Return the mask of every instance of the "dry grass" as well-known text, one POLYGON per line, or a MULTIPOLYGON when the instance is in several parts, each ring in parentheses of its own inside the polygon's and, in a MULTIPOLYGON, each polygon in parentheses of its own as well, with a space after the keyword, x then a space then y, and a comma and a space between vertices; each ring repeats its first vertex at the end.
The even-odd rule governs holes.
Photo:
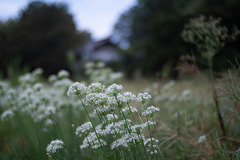
MULTIPOLYGON (((178 96, 186 89, 191 91, 192 98, 190 101, 182 102, 174 102, 164 101, 153 104, 162 110, 154 117, 158 120, 159 126, 154 132, 158 135, 161 142, 161 145, 167 156, 167 159, 229 159, 234 159, 233 153, 236 149, 236 145, 238 138, 235 136, 230 135, 234 133, 234 127, 236 130, 236 117, 232 118, 232 122, 228 120, 231 114, 233 114, 233 111, 229 111, 224 113, 224 121, 227 126, 228 138, 233 138, 234 138, 234 142, 223 142, 222 140, 221 129, 217 119, 216 113, 212 96, 212 89, 208 77, 203 74, 196 74, 198 75, 187 76, 183 77, 176 81, 173 90, 178 96), (199 136, 206 135, 206 140, 202 143, 198 143, 199 136)), ((124 80, 122 84, 126 90, 136 93, 144 91, 148 87, 153 86, 154 81, 151 79, 140 78, 132 80, 124 80)), ((156 82, 159 86, 158 91, 161 91, 161 87, 170 80, 160 80, 156 82)), ((231 104, 228 103, 228 105, 222 106, 222 112, 225 112, 225 108, 229 108, 231 104)))

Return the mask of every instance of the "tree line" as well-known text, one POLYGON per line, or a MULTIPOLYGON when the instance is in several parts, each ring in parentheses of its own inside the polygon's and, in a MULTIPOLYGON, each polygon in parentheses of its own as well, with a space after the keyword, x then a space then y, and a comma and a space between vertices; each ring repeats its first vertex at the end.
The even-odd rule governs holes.
MULTIPOLYGON (((189 19, 201 15, 210 16, 222 19, 221 23, 229 28, 233 27, 234 24, 240 29, 240 17, 238 16, 240 13, 240 0, 234 0, 229 1, 223 0, 147 0, 138 0, 136 4, 128 10, 123 13, 116 24, 113 34, 114 36, 120 44, 127 44, 127 49, 123 49, 123 53, 127 54, 130 57, 137 58, 139 62, 145 62, 143 63, 139 63, 135 66, 142 68, 141 69, 144 74, 155 74, 162 71, 163 67, 167 65, 170 69, 170 77, 177 77, 178 72, 175 69, 181 56, 188 54, 193 54, 199 61, 199 66, 204 67, 205 65, 200 58, 199 53, 197 53, 195 46, 184 42, 180 35, 183 30, 186 23, 188 23, 189 19)), ((239 38, 236 42, 227 44, 213 59, 215 65, 214 70, 221 70, 226 68, 231 65, 228 63, 240 58, 240 53, 239 38)))
POLYGON ((69 50, 80 45, 85 39, 89 37, 88 33, 84 31, 77 31, 72 15, 68 11, 67 4, 57 3, 52 3, 50 4, 39 1, 34 1, 29 3, 27 7, 22 10, 19 15, 17 19, 10 19, 5 22, 0 22, 0 68, 4 75, 6 75, 8 68, 9 64, 19 62, 19 64, 11 64, 14 65, 19 65, 19 67, 27 66, 31 70, 35 68, 40 67, 44 69, 47 75, 54 73, 61 69, 67 69, 66 53, 69 50))

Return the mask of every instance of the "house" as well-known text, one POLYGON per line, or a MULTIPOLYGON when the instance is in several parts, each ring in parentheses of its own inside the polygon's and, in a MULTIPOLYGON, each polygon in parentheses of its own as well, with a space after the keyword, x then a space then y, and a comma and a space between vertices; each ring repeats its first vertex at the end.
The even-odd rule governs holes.
POLYGON ((123 56, 118 52, 118 48, 116 44, 112 42, 111 38, 107 38, 99 41, 93 41, 91 40, 86 43, 82 48, 80 52, 81 56, 81 59, 84 61, 101 61, 105 63, 110 63, 123 61, 123 56))

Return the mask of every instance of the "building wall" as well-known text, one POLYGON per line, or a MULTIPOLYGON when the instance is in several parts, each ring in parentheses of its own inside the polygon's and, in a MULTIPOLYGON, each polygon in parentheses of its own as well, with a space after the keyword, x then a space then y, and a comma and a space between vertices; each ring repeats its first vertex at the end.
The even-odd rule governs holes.
POLYGON ((114 47, 107 46, 105 47, 101 47, 103 48, 96 50, 98 51, 93 52, 92 56, 91 57, 92 60, 99 60, 105 62, 119 61, 123 59, 122 58, 118 53, 114 47))

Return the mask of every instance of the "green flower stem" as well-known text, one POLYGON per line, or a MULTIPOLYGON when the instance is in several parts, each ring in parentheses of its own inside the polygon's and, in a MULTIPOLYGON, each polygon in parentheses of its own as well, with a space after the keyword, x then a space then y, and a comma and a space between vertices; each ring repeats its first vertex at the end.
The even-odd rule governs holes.
POLYGON ((97 116, 98 116, 101 123, 102 125, 103 123, 102 118, 101 117, 98 111, 97 111, 95 106, 93 104, 94 109, 96 110, 97 116))
POLYGON ((211 94, 213 94, 213 98, 215 103, 215 106, 217 114, 218 120, 220 124, 223 136, 225 137, 226 135, 225 129, 222 116, 219 106, 219 105, 216 95, 217 97, 216 92, 214 88, 213 68, 212 58, 210 58, 208 59, 209 65, 210 77, 211 85, 213 93, 211 94))
MULTIPOLYGON (((104 152, 103 146, 96 131, 95 127, 91 118, 90 117, 85 105, 82 101, 81 97, 79 98, 82 105, 87 115, 87 116, 92 124, 93 126, 94 131, 101 146, 102 151, 104 152)), ((103 154, 101 157, 103 158, 103 154)))
MULTIPOLYGON (((132 133, 131 128, 129 128, 129 124, 127 120, 125 115, 124 114, 120 109, 118 106, 118 110, 121 115, 122 115, 125 120, 125 121, 127 124, 127 130, 130 135, 131 131, 132 133)), ((132 150, 133 150, 134 154, 136 154, 136 153, 135 149, 135 145, 132 141, 133 145, 134 146, 130 145, 132 150)), ((137 159, 134 157, 137 157, 135 156, 137 155, 133 156, 133 159, 137 159)), ((132 154, 131 153, 131 155, 132 155, 132 154)))
MULTIPOLYGON (((137 133, 138 136, 141 140, 142 147, 143 147, 146 158, 147 159, 148 159, 148 155, 146 151, 146 149, 144 145, 144 142, 142 136, 141 136, 137 133)), ((128 107, 130 111, 130 113, 133 119, 135 124, 137 124, 136 120, 133 114, 129 105, 128 103, 128 107)))
MULTIPOLYGON (((150 128, 151 130, 149 123, 148 126, 149 135, 151 142, 151 147, 153 151, 153 144, 151 132, 150 128)), ((144 109, 146 110, 147 109, 144 103, 143 105, 144 109)), ((146 113, 146 117, 148 123, 148 115, 146 113)))

